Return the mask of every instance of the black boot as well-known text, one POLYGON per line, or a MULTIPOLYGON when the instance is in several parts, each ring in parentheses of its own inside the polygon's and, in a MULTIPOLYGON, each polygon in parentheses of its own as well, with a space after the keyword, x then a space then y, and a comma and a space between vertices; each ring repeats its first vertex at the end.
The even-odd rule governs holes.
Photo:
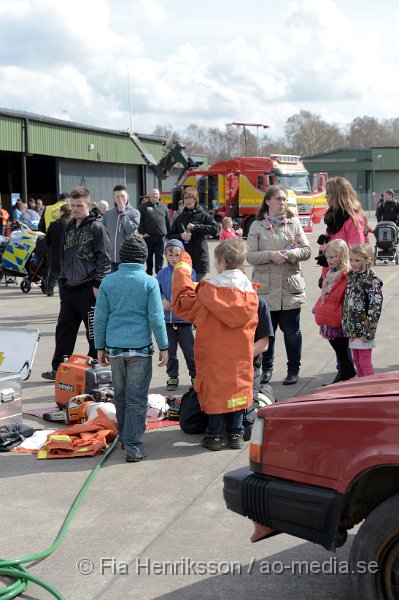
POLYGON ((261 386, 263 384, 267 384, 270 380, 272 376, 272 369, 269 369, 265 371, 264 370, 261 376, 260 382, 261 386))
POLYGON ((283 385, 292 385, 297 383, 298 379, 298 373, 291 373, 289 372, 286 377, 283 381, 283 385))

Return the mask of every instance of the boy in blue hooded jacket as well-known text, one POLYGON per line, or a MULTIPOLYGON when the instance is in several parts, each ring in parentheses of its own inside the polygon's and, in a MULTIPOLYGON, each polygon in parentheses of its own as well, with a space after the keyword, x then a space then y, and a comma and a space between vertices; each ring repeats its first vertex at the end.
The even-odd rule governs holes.
MULTIPOLYGON (((159 284, 164 312, 169 345, 169 358, 167 366, 167 390, 172 391, 176 390, 179 384, 179 362, 177 356, 177 348, 179 345, 183 353, 192 383, 195 378, 194 345, 194 339, 192 325, 186 321, 178 317, 173 313, 171 308, 172 298, 172 282, 174 267, 177 262, 179 262, 181 255, 185 248, 182 242, 176 239, 172 239, 167 242, 165 246, 165 257, 168 264, 165 268, 161 269, 156 276, 159 284)), ((192 269, 192 278, 195 282, 195 271, 192 269)))
POLYGON ((99 289, 94 316, 94 335, 98 358, 101 365, 111 365, 114 390, 118 431, 125 451, 127 462, 138 462, 146 456, 142 440, 146 427, 148 393, 152 374, 153 334, 159 349, 159 366, 166 366, 168 359, 168 343, 161 301, 157 284, 152 276, 147 275, 144 270, 144 264, 148 255, 146 243, 140 236, 132 235, 123 240, 119 255, 121 262, 117 271, 105 277, 99 289))

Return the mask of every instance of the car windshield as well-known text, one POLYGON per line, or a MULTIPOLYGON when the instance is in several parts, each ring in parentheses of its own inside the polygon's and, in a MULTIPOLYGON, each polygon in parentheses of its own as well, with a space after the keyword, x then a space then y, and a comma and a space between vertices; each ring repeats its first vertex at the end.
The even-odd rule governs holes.
POLYGON ((299 175, 293 174, 291 175, 278 175, 277 180, 278 184, 283 186, 296 192, 301 194, 305 193, 306 194, 311 193, 311 189, 308 175, 299 175))

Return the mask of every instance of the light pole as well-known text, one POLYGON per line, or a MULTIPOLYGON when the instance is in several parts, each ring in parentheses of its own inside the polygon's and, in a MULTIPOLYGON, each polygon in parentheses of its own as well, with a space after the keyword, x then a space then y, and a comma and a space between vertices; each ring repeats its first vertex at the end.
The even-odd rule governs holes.
MULTIPOLYGON (((376 158, 376 168, 378 171, 379 167, 379 161, 382 157, 382 155, 380 153, 376 158)), ((374 172, 374 177, 373 186, 374 192, 376 192, 375 187, 375 169, 374 172)))
MULTIPOLYGON (((373 156, 372 167, 372 191, 371 198, 376 200, 375 181, 375 172, 376 168, 378 169, 379 164, 379 160, 383 157, 380 153, 376 158, 376 165, 374 162, 374 158, 373 156)), ((371 207, 370 204, 370 197, 369 199, 369 204, 368 208, 369 216, 370 216, 371 207)))
POLYGON ((237 126, 237 156, 240 156, 240 143, 239 128, 239 124, 234 122, 230 123, 226 123, 225 126, 227 127, 231 127, 235 125, 237 126))

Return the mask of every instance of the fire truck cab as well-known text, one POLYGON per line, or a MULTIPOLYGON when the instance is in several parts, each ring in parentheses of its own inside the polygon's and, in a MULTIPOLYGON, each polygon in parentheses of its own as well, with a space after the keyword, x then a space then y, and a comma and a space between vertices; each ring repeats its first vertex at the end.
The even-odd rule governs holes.
POLYGON ((313 231, 313 222, 319 222, 327 207, 325 195, 326 173, 321 173, 314 176, 311 186, 308 172, 298 156, 273 154, 269 157, 240 157, 216 163, 207 169, 203 170, 192 169, 185 174, 175 189, 175 193, 179 194, 179 190, 191 185, 197 187, 199 193, 201 205, 213 214, 216 220, 220 220, 227 215, 242 226, 245 236, 263 199, 264 193, 268 186, 274 184, 280 184, 287 188, 290 208, 297 214, 305 231, 313 231))

